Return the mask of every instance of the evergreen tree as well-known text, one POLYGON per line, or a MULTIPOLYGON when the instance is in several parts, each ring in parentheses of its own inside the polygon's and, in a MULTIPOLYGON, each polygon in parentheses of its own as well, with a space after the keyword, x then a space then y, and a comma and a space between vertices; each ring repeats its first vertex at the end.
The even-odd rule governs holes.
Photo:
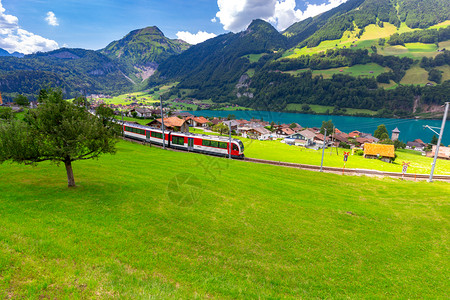
POLYGON ((378 126, 374 133, 374 137, 377 138, 381 140, 383 140, 382 136, 383 136, 384 132, 389 138, 389 136, 388 132, 384 124, 382 124, 378 126))

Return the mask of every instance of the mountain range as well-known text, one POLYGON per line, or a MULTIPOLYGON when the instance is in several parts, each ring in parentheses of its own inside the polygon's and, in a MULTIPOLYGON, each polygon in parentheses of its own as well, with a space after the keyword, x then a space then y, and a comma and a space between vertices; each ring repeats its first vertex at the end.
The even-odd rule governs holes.
POLYGON ((179 40, 168 39, 156 26, 135 30, 98 51, 65 48, 50 52, 27 55, 22 58, 12 57, 0 57, 0 91, 8 97, 17 92, 32 96, 44 83, 62 86, 68 95, 72 96, 78 93, 120 93, 133 90, 139 90, 170 82, 178 82, 165 97, 185 96, 200 99, 210 99, 215 102, 229 102, 260 109, 287 110, 307 110, 308 104, 332 106, 337 114, 345 108, 364 108, 402 116, 417 113, 422 109, 440 104, 448 93, 450 75, 449 54, 444 48, 450 48, 450 7, 447 0, 349 0, 343 4, 320 15, 297 22, 282 32, 278 32, 271 24, 261 20, 254 20, 244 32, 224 34, 193 46, 179 40), (410 87, 416 83, 424 87, 410 87))

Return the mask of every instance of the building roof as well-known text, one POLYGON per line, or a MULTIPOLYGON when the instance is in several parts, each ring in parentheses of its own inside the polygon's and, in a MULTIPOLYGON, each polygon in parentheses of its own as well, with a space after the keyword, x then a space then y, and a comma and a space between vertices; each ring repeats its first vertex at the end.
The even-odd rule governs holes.
POLYGON ((392 133, 400 133, 399 129, 398 128, 397 126, 393 131, 392 129, 392 133))
MULTIPOLYGON (((164 125, 167 127, 179 127, 183 126, 183 125, 186 121, 177 117, 170 117, 168 118, 164 118, 164 125)), ((159 123, 161 123, 161 118, 154 120, 157 121, 159 123)), ((150 124, 154 122, 154 121, 150 123, 148 124, 150 124)))
POLYGON ((412 142, 423 144, 421 145, 425 146, 428 144, 424 143, 421 139, 416 139, 412 142))
POLYGON ((288 127, 286 128, 282 128, 281 131, 286 134, 289 135, 293 134, 296 132, 288 127))
POLYGON ((360 144, 371 143, 375 142, 373 141, 375 140, 364 137, 357 137, 355 140, 360 144))
POLYGON ((263 135, 272 133, 267 129, 263 127, 256 127, 254 128, 253 129, 263 135))
POLYGON ((313 139, 315 137, 315 133, 314 133, 311 131, 307 129, 304 130, 299 132, 297 132, 306 138, 309 139, 313 139))
POLYGON ((374 144, 365 144, 364 147, 364 155, 372 155, 376 156, 378 155, 382 157, 388 157, 392 158, 395 157, 395 150, 394 145, 374 144))
POLYGON ((413 142, 409 141, 410 142, 407 142, 406 146, 408 147, 421 148, 426 147, 422 144, 414 141, 413 142))
POLYGON ((198 123, 202 124, 206 124, 210 122, 209 120, 202 116, 200 117, 195 117, 193 118, 195 122, 196 121, 198 123))
POLYGON ((323 134, 317 133, 319 134, 316 134, 314 138, 321 141, 324 141, 325 138, 323 134))

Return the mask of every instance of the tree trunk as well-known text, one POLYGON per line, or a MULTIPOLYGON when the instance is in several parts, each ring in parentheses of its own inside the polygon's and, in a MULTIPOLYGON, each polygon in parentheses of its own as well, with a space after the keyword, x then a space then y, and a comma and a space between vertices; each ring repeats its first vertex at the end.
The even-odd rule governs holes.
POLYGON ((68 182, 68 187, 75 187, 75 181, 73 173, 72 165, 70 160, 67 160, 64 162, 65 164, 67 174, 68 182))

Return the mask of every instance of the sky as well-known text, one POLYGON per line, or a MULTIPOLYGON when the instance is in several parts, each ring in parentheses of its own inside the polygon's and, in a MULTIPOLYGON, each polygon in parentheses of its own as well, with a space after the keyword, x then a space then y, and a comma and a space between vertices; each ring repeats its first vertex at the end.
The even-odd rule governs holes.
POLYGON ((0 0, 0 47, 11 53, 15 51, 26 54, 42 51, 48 51, 64 47, 98 50, 107 46, 110 42, 120 39, 130 31, 149 26, 157 26, 170 39, 180 38, 191 44, 195 44, 224 33, 242 31, 255 19, 262 19, 269 22, 280 31, 301 20, 319 14, 343 3, 348 0, 185 0, 0 0))

